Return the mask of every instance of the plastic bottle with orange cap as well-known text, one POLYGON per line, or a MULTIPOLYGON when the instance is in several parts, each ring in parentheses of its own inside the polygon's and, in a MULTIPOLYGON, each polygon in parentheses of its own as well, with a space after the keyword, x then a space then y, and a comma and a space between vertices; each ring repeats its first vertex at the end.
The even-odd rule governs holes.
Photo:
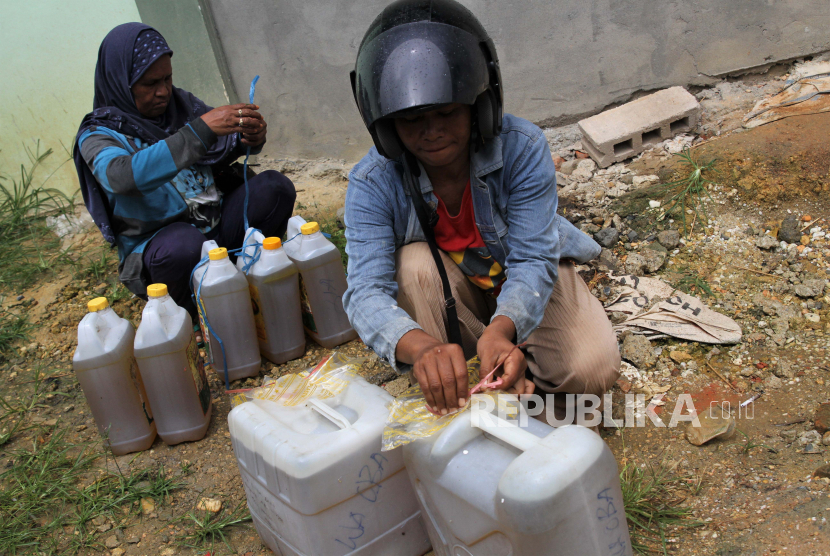
POLYGON ((326 348, 331 348, 356 338, 357 334, 351 325, 343 307, 342 298, 348 285, 340 254, 336 246, 323 235, 317 222, 306 222, 296 215, 289 220, 288 233, 292 245, 289 249, 286 241, 287 255, 298 266, 301 276, 300 291, 303 323, 307 331, 314 341, 326 348), (292 234, 299 227, 299 233, 292 234))
POLYGON ((248 280, 260 352, 276 365, 302 356, 305 350, 305 337, 303 328, 297 267, 288 257, 280 239, 276 237, 262 239, 262 248, 246 276, 248 280))
POLYGON ((228 382, 258 375, 261 364, 258 341, 247 280, 229 259, 227 249, 221 247, 208 251, 209 260, 203 272, 201 267, 193 275, 194 286, 200 318, 208 320, 206 336, 212 355, 213 369, 228 382))

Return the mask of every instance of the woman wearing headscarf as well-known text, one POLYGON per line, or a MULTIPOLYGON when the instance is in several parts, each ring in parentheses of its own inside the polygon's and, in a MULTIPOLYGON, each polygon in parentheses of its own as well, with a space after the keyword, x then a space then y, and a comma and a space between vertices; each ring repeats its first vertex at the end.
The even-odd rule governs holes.
MULTIPOLYGON (((149 283, 165 283, 174 300, 194 315, 195 311, 189 292, 189 275, 200 259, 201 244, 210 238, 229 250, 240 247, 243 241, 243 210, 245 191, 229 166, 251 146, 251 153, 258 153, 266 139, 267 126, 256 105, 240 104, 211 108, 189 92, 172 86, 172 51, 158 31, 141 23, 126 23, 111 30, 101 44, 96 67, 93 111, 85 116, 79 129, 73 155, 85 204, 106 240, 119 248, 119 279, 135 294, 144 297, 149 283)), ((296 193, 290 180, 276 171, 266 171, 249 179, 249 203, 247 209, 249 226, 260 229, 266 236, 282 236, 293 209, 296 193)))

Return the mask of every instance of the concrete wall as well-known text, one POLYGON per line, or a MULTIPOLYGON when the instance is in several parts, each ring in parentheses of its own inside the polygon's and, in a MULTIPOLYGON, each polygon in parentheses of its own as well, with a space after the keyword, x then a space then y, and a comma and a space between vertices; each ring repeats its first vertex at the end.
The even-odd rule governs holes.
MULTIPOLYGON (((24 145, 33 148, 39 138, 42 152, 51 147, 54 151, 35 175, 36 185, 52 173, 47 186, 56 187, 70 194, 77 190, 77 176, 72 162, 68 160, 76 133, 82 117, 92 109, 94 71, 100 42, 111 28, 121 23, 139 20, 134 0, 39 0, 35 2, 7 1, 0 3, 0 50, 3 54, 3 84, 0 90, 0 174, 20 179, 20 164, 29 164, 24 145)), ((9 188, 11 182, 2 181, 9 188)))
MULTIPOLYGON (((830 49, 830 13, 827 0, 690 0, 686 2, 651 0, 460 0, 480 18, 496 42, 502 64, 507 111, 537 122, 553 122, 564 117, 595 112, 607 105, 627 99, 634 91, 710 82, 715 76, 830 49)), ((269 142, 264 153, 285 156, 360 158, 371 143, 353 102, 348 76, 356 56, 356 50, 369 23, 388 2, 383 0, 249 0, 244 5, 234 0, 205 0, 211 7, 235 88, 245 92, 255 73, 262 76, 256 96, 269 122, 269 142)))
POLYGON ((165 38, 174 53, 172 60, 174 84, 191 92, 211 106, 221 106, 229 103, 228 96, 223 83, 219 66, 210 39, 204 15, 197 0, 135 0, 142 22, 155 27, 165 38))

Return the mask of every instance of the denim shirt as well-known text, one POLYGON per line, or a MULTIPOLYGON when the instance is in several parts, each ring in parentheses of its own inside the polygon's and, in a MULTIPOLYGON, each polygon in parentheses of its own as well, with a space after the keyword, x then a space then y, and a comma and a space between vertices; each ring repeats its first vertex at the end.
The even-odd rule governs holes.
MULTIPOLYGON (((502 133, 478 149, 471 149, 471 187, 476 225, 493 258, 505 269, 506 279, 502 286, 493 317, 503 315, 511 319, 516 329, 518 342, 524 342, 540 323, 557 278, 559 260, 564 258, 585 262, 597 256, 601 250, 598 244, 558 214, 554 163, 545 137, 538 127, 523 119, 505 113, 502 133)), ((395 353, 397 343, 404 334, 420 327, 396 302, 398 288, 395 278, 395 251, 406 244, 426 240, 402 177, 402 165, 379 155, 374 147, 350 172, 345 209, 348 262, 348 287, 342 300, 352 325, 366 344, 400 371, 409 367, 396 364, 395 353)), ((427 203, 434 207, 437 201, 426 173, 422 169, 419 185, 427 203)))

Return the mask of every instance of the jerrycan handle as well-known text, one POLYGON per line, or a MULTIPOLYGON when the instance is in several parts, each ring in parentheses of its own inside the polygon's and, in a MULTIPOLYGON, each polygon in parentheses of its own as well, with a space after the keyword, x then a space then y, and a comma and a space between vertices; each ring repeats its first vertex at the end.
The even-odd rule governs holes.
POLYGON ((315 398, 309 398, 305 405, 311 409, 316 411, 336 425, 341 429, 347 429, 351 427, 350 421, 344 416, 326 404, 315 398))
POLYGON ((478 427, 484 432, 524 452, 538 445, 541 439, 514 424, 507 421, 493 414, 489 414, 477 420, 474 426, 478 427))

